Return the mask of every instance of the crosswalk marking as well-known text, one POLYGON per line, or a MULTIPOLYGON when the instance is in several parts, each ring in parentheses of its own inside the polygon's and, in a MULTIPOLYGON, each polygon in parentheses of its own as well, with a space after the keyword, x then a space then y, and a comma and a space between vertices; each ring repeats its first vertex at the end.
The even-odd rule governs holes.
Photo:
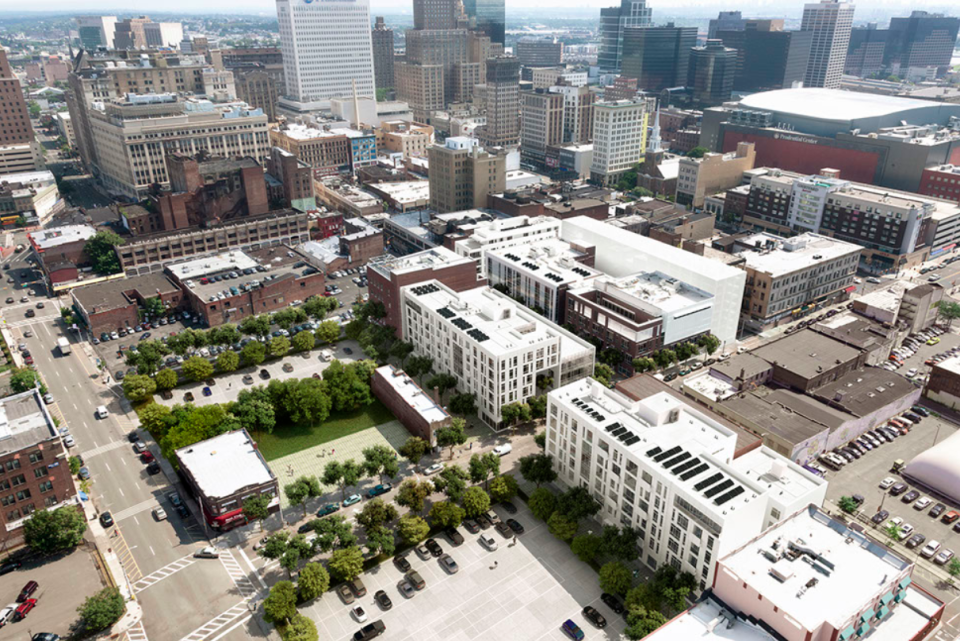
POLYGON ((119 525, 114 525, 114 532, 111 536, 112 545, 116 552, 118 559, 123 567, 128 579, 133 584, 141 579, 143 575, 120 529, 119 525))
POLYGON ((117 512, 113 513, 113 519, 117 522, 153 508, 158 505, 156 498, 150 498, 117 512))
POLYGON ((91 449, 83 452, 82 455, 85 460, 92 457, 129 445, 132 447, 132 444, 125 440, 117 440, 91 449))
POLYGON ((219 615, 191 633, 181 639, 181 641, 204 641, 219 631, 245 614, 249 614, 248 604, 246 598, 244 600, 219 615))
POLYGON ((246 599, 248 599, 257 593, 257 589, 249 578, 247 573, 240 564, 228 550, 225 549, 220 551, 219 559, 236 586, 241 595, 246 599))
POLYGON ((169 564, 147 576, 143 577, 133 585, 134 591, 138 593, 148 588, 162 580, 194 564, 196 560, 191 554, 169 564))
POLYGON ((149 641, 144 627, 142 621, 140 621, 129 629, 126 634, 128 641, 149 641))

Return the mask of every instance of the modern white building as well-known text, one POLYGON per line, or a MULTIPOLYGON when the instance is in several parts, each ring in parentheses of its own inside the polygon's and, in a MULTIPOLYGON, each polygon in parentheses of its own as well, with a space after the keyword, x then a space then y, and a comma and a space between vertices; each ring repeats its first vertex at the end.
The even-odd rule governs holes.
POLYGON ((144 36, 148 47, 155 48, 177 48, 184 38, 182 23, 176 22, 148 22, 143 25, 144 36))
POLYGON ((812 503, 822 504, 828 483, 762 445, 736 458, 737 435, 715 415, 665 389, 636 401, 587 377, 548 393, 546 453, 554 457, 559 482, 569 487, 582 486, 588 489, 602 506, 597 518, 603 523, 638 528, 641 561, 654 570, 665 563, 696 577, 701 591, 713 583, 716 561, 741 546, 783 518, 812 503))
POLYGON ((457 292, 435 280, 406 287, 402 290, 403 338, 414 345, 417 354, 433 357, 433 371, 452 374, 458 378, 457 390, 476 395, 477 417, 496 429, 502 423, 501 408, 509 403, 524 402, 536 393, 536 377, 541 374, 550 376, 560 385, 581 379, 593 373, 595 352, 593 345, 535 314, 505 295, 486 287, 457 292))
POLYGON ((616 278, 624 277, 643 272, 659 272, 713 295, 714 299, 711 326, 711 333, 726 344, 736 340, 740 311, 746 279, 745 271, 630 232, 626 232, 604 222, 581 216, 562 221, 561 239, 577 245, 596 247, 596 268, 616 278))
POLYGON ((332 98, 352 96, 355 84, 357 96, 375 97, 371 27, 369 0, 277 0, 277 10, 287 98, 303 106, 303 111, 314 107, 328 109, 332 98))
POLYGON ((529 245, 543 240, 558 239, 561 229, 561 221, 553 217, 541 216, 537 217, 518 216, 502 219, 480 223, 469 237, 455 242, 454 251, 460 255, 478 260, 478 270, 481 275, 485 275, 486 263, 484 256, 486 251, 498 249, 506 249, 524 245, 529 245))
POLYGON ((77 16, 75 20, 81 45, 88 51, 95 51, 100 48, 107 49, 112 49, 114 45, 114 37, 117 20, 116 16, 77 16))
POLYGON ((805 4, 800 31, 813 32, 810 55, 807 65, 804 87, 838 89, 843 74, 847 52, 851 34, 855 5, 851 2, 836 0, 822 0, 818 2, 805 4))
POLYGON ((643 157, 646 148, 647 128, 651 105, 646 99, 638 99, 599 102, 594 105, 593 150, 591 172, 591 179, 603 185, 616 184, 622 175, 633 168, 643 157))

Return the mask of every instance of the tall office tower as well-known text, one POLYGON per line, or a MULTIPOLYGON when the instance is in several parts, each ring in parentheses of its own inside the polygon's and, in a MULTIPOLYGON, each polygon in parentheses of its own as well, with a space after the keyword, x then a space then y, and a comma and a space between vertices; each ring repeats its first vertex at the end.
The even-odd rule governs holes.
POLYGON ((564 112, 564 95, 540 88, 534 90, 521 92, 522 118, 520 153, 524 161, 541 167, 545 165, 547 147, 562 144, 564 112))
POLYGON ((514 146, 519 145, 519 63, 514 56, 498 56, 487 61, 487 68, 484 101, 487 122, 478 129, 478 136, 483 147, 514 146))
POLYGON ((719 38, 718 31, 744 31, 746 20, 742 18, 742 11, 719 11, 718 18, 709 20, 708 35, 708 39, 714 39, 719 38))
POLYGON ((549 91, 563 95, 564 99, 564 105, 562 143, 584 143, 592 141, 594 109, 596 94, 586 86, 575 87, 563 84, 550 87, 549 91))
POLYGON ((722 40, 707 40, 705 47, 693 47, 690 52, 687 86, 692 90, 692 99, 702 108, 719 105, 730 99, 732 93, 737 63, 737 50, 723 46, 722 40))
POLYGON ((394 34, 393 29, 386 27, 383 17, 376 17, 375 26, 371 33, 375 76, 375 83, 377 88, 391 88, 395 86, 394 77, 394 34))
POLYGON ((913 11, 909 17, 893 17, 890 23, 888 44, 885 57, 885 66, 894 73, 905 77, 915 75, 908 70, 913 69, 923 70, 928 67, 937 67, 937 75, 943 75, 949 69, 952 54, 960 28, 960 18, 946 16, 942 14, 934 14, 923 11, 913 11))
POLYGON ((646 0, 621 0, 621 6, 601 9, 600 30, 600 46, 598 56, 598 64, 602 73, 618 73, 621 69, 623 48, 624 30, 629 27, 648 27, 652 25, 652 10, 646 6, 646 0))
POLYGON ((505 42, 505 0, 463 0, 463 6, 470 28, 477 30, 490 37, 491 41, 502 46, 505 42))
POLYGON ((146 37, 144 30, 144 25, 152 20, 147 17, 142 17, 138 18, 129 18, 116 23, 114 31, 114 48, 119 49, 141 49, 146 48, 147 44, 146 37))
POLYGON ((456 29, 463 26, 460 22, 461 16, 458 3, 451 0, 414 0, 413 4, 414 18, 414 30, 420 31, 427 30, 441 30, 456 29))
POLYGON ((547 67, 560 65, 562 61, 563 43, 554 38, 547 39, 521 38, 516 45, 516 55, 521 65, 525 67, 547 67))
POLYGON ((175 48, 180 44, 183 39, 183 28, 181 23, 177 22, 151 22, 144 23, 143 29, 146 47, 151 48, 171 47, 175 48))
POLYGON ((441 213, 459 211, 487 207, 487 194, 502 193, 505 189, 505 159, 503 155, 488 152, 479 147, 476 139, 464 137, 448 137, 443 145, 438 144, 430 147, 428 153, 430 168, 430 207, 441 213))
POLYGON ((809 3, 804 6, 801 30, 813 33, 810 56, 805 77, 805 87, 839 88, 850 38, 855 7, 854 3, 838 0, 822 0, 818 3, 809 3))
POLYGON ((114 16, 77 16, 75 20, 77 27, 81 46, 88 51, 95 51, 99 49, 108 49, 113 48, 115 27, 118 19, 114 16))
POLYGON ((8 62, 5 50, 0 46, 0 175, 35 170, 41 166, 39 148, 35 140, 28 110, 19 79, 14 74, 8 62))
POLYGON ((375 96, 374 72, 370 25, 369 0, 350 0, 342 2, 303 2, 299 0, 277 0, 277 7, 286 92, 288 97, 299 103, 315 103, 319 109, 327 107, 331 98, 352 96, 354 80, 358 96, 375 96))
POLYGON ((624 28, 621 75, 638 79, 638 88, 647 91, 660 91, 666 88, 684 86, 687 80, 690 51, 696 45, 697 27, 675 27, 671 22, 665 26, 641 28, 632 27, 624 28))
POLYGON ((596 103, 594 109, 594 127, 593 136, 594 153, 590 172, 591 180, 605 186, 615 185, 623 174, 630 170, 642 159, 646 146, 648 120, 653 101, 638 98, 633 100, 605 101, 596 103))
POLYGON ((890 31, 878 29, 876 23, 871 23, 866 27, 852 28, 844 70, 844 74, 862 77, 870 76, 882 70, 884 57, 890 31))
POLYGON ((811 32, 751 29, 737 31, 718 30, 717 34, 725 46, 733 48, 737 51, 737 66, 733 86, 734 90, 753 92, 790 88, 796 83, 802 83, 805 77, 813 36, 811 32))

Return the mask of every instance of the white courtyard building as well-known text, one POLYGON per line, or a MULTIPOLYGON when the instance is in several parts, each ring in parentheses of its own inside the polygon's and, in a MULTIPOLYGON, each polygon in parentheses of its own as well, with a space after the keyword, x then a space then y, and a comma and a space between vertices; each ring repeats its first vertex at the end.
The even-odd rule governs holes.
POLYGON ((532 244, 539 241, 558 238, 561 230, 561 221, 555 218, 544 216, 533 217, 517 216, 505 219, 499 219, 479 224, 469 237, 455 242, 454 249, 457 254, 476 259, 481 275, 485 274, 486 263, 483 253, 489 250, 509 248, 532 244))
POLYGON ((823 503, 827 482, 765 447, 756 448, 735 458, 737 435, 711 413, 665 390, 636 401, 587 377, 548 393, 547 453, 554 457, 558 480, 566 486, 586 486, 602 506, 597 518, 604 523, 638 528, 641 560, 652 569, 667 564, 695 576, 702 590, 712 584, 716 561, 806 505, 823 503))
POLYGON ((536 394, 536 377, 541 374, 550 376, 560 385, 581 379, 593 373, 595 350, 593 345, 535 314, 512 299, 490 288, 476 288, 459 293, 434 280, 402 289, 403 337, 414 345, 415 353, 432 357, 434 372, 451 374, 457 377, 459 392, 476 394, 477 416, 496 429, 501 421, 501 409, 504 405, 525 401, 536 394))

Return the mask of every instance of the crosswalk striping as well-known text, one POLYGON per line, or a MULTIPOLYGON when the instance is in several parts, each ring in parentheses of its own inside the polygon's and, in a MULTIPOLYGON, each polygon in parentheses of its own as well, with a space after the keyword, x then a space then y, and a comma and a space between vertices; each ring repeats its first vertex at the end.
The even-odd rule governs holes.
POLYGON ((181 641, 204 641, 245 614, 249 615, 248 604, 246 598, 244 600, 224 612, 181 639, 181 641))
POLYGON ((149 641, 142 620, 135 625, 128 629, 126 634, 128 641, 149 641))
POLYGON ((163 567, 149 575, 145 576, 133 584, 134 591, 138 593, 165 579, 181 570, 194 564, 196 560, 192 555, 188 555, 163 567))
POLYGON ((128 579, 133 584, 141 579, 143 575, 120 529, 119 525, 114 525, 114 532, 111 536, 112 546, 115 550, 118 559, 123 567, 128 579))
POLYGON ((157 506, 157 500, 154 498, 150 498, 126 508, 118 512, 114 512, 112 516, 116 522, 133 516, 157 506))
POLYGON ((92 457, 127 446, 132 446, 129 441, 123 440, 119 440, 110 442, 83 452, 82 455, 85 460, 92 457))
POLYGON ((249 578, 247 573, 229 550, 224 549, 220 551, 219 559, 236 586, 241 595, 246 599, 248 599, 257 593, 257 589, 249 578))

